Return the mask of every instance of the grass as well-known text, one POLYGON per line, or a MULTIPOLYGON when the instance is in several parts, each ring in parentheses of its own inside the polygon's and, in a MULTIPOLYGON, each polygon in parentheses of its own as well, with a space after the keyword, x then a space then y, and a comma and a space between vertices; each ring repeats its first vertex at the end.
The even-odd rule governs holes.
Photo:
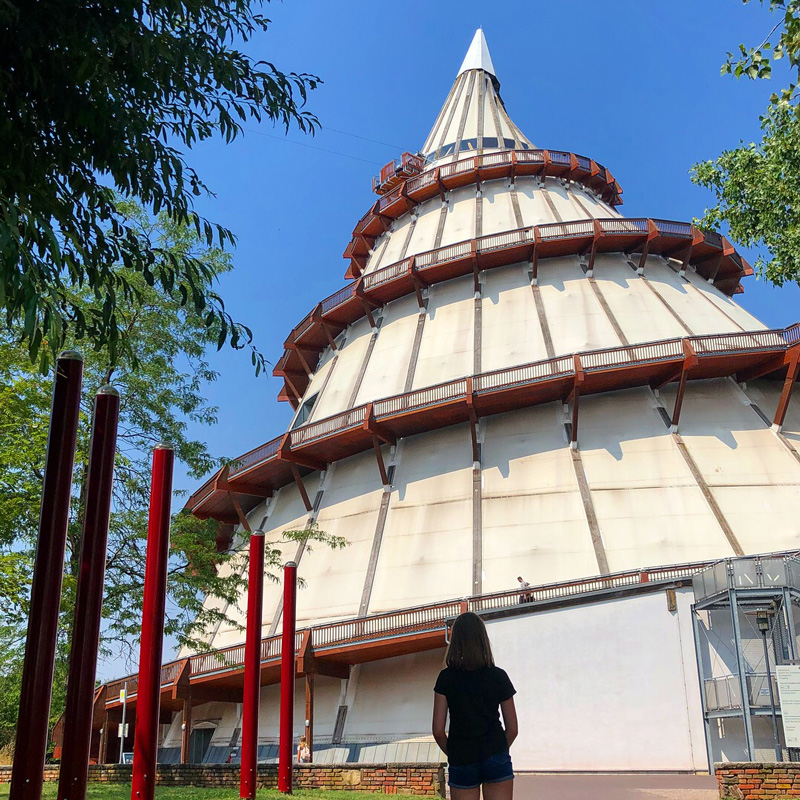
MULTIPOLYGON (((207 788, 158 786, 155 792, 156 800, 238 800, 239 795, 238 789, 213 789, 207 788)), ((298 800, 378 800, 386 800, 386 796, 382 794, 333 790, 296 790, 292 796, 298 800)), ((130 800, 131 786, 124 784, 93 784, 89 783, 87 797, 108 800, 130 800)), ((263 789, 258 791, 258 800, 277 800, 286 796, 276 790, 263 789)), ((56 796, 57 783, 44 783, 43 800, 53 800, 56 796)), ((9 794, 9 784, 0 784, 0 798, 7 798, 9 794)))

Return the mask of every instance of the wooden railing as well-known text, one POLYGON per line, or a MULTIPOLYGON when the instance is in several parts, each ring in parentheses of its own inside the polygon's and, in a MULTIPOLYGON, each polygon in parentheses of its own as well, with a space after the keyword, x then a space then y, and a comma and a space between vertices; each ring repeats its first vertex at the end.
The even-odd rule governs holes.
MULTIPOLYGON (((373 422, 390 424, 394 418, 454 403, 462 405, 471 390, 473 398, 491 397, 494 393, 511 391, 553 380, 566 380, 575 375, 575 355, 579 358, 581 367, 588 375, 608 370, 634 369, 659 362, 679 364, 684 357, 686 345, 701 359, 758 353, 784 352, 800 343, 800 322, 784 329, 717 334, 668 339, 581 352, 491 371, 422 388, 364 404, 294 429, 289 433, 289 448, 298 448, 356 431, 368 424, 370 412, 373 422)), ((264 466, 277 459, 282 437, 278 437, 240 457, 230 468, 229 474, 231 478, 264 466)), ((215 491, 212 477, 190 499, 188 506, 195 513, 215 491)), ((615 379, 620 388, 633 384, 621 371, 615 379)), ((605 382, 603 392, 610 388, 605 382)))
MULTIPOLYGON (((323 657, 326 650, 362 644, 392 637, 412 637, 421 633, 441 631, 443 646, 445 625, 465 610, 481 613, 503 610, 530 604, 548 602, 633 586, 686 579, 713 564, 716 560, 630 570, 573 580, 555 582, 527 588, 523 591, 519 588, 437 602, 380 614, 341 620, 296 631, 295 654, 299 653, 303 641, 308 631, 314 651, 323 657)), ((190 656, 191 677, 195 678, 241 670, 244 664, 244 643, 213 651, 190 656)), ((129 697, 135 695, 138 677, 134 675, 109 682, 106 704, 118 704, 120 690, 127 680, 129 697)), ((261 656, 262 663, 279 661, 281 654, 281 635, 276 635, 262 639, 261 656)), ((183 661, 167 663, 162 669, 162 688, 171 685, 177 677, 183 661)))

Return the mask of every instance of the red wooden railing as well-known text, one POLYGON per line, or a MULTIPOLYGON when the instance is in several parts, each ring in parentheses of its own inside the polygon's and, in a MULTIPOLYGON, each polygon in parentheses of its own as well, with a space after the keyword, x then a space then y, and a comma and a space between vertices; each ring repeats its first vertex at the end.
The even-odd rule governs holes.
MULTIPOLYGON (((521 589, 516 588, 498 592, 454 599, 364 617, 352 618, 297 630, 294 650, 297 654, 305 637, 310 631, 311 645, 322 658, 326 650, 345 648, 392 637, 396 638, 441 630, 443 645, 445 625, 465 609, 479 613, 512 608, 520 604, 521 589)), ((717 559, 623 571, 607 575, 593 576, 582 579, 556 582, 525 589, 526 604, 546 602, 649 583, 668 582, 687 578, 715 563, 717 559)), ((190 656, 192 678, 241 671, 244 663, 244 643, 190 656)), ((127 680, 129 698, 136 694, 136 675, 108 682, 106 705, 119 704, 119 691, 127 680)), ((261 663, 279 662, 281 655, 281 635, 275 635, 262 640, 261 663)), ((169 687, 176 679, 184 662, 175 660, 162 668, 162 688, 169 687)), ((784 555, 796 553, 787 551, 784 555)))

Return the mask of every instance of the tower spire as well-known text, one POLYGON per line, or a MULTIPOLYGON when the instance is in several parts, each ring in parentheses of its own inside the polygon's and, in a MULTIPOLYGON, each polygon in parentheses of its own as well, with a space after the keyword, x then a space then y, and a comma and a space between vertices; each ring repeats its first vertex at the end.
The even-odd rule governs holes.
POLYGON ((534 147, 511 120, 499 95, 499 83, 483 30, 478 28, 472 40, 452 88, 421 151, 427 158, 436 161, 446 158, 457 160, 472 153, 477 154, 493 150, 528 149, 534 147))
POLYGON ((480 69, 496 77, 496 73, 482 28, 478 28, 475 34, 465 57, 459 70, 459 74, 474 69, 480 69))

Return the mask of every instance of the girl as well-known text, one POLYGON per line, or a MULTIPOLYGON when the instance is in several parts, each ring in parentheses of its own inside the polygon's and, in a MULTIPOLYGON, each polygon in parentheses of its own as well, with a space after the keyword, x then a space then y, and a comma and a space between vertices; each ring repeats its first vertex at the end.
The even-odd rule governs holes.
POLYGON ((297 764, 308 763, 311 761, 310 750, 305 736, 300 736, 297 752, 297 764))
POLYGON ((518 726, 513 697, 515 690, 505 671, 495 666, 486 629, 482 619, 474 613, 466 612, 457 617, 453 625, 450 643, 446 653, 446 668, 441 671, 435 684, 432 730, 436 742, 448 758, 451 800, 478 800, 482 787, 484 800, 511 800, 513 796, 513 772, 509 748, 517 736, 518 726), (448 710, 450 715, 449 735, 445 731, 448 710))

